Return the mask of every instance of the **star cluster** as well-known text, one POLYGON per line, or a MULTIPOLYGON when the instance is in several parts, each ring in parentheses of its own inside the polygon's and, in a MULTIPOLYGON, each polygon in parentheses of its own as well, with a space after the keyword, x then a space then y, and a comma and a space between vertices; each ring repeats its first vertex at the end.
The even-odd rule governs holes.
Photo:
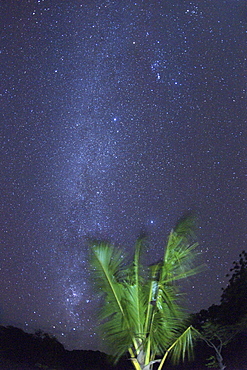
POLYGON ((201 262, 207 264, 207 270, 189 281, 185 287, 190 309, 196 311, 219 301, 222 286, 226 284, 225 275, 246 243, 246 76, 246 0, 161 1, 75 0, 66 2, 58 0, 13 0, 0 4, 3 27, 1 56, 4 69, 2 80, 1 171, 1 289, 0 316, 3 324, 12 324, 31 331, 40 328, 55 335, 69 348, 101 348, 95 333, 97 298, 93 292, 88 263, 88 238, 101 238, 125 246, 130 253, 134 242, 143 229, 149 236, 148 261, 156 261, 160 256, 168 233, 180 216, 188 209, 196 210, 198 217, 201 262))

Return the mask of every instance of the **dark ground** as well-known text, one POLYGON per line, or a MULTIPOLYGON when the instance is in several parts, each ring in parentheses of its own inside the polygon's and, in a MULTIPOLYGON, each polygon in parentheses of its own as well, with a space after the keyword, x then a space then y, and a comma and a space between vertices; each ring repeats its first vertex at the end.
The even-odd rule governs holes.
MULTIPOLYGON (((63 345, 56 340, 56 338, 50 336, 46 333, 40 332, 33 334, 28 334, 17 328, 0 326, 0 370, 35 370, 39 369, 56 370, 134 370, 128 358, 122 360, 115 366, 113 366, 107 355, 98 351, 87 351, 79 350, 69 351, 64 349, 63 345)), ((245 333, 240 335, 225 348, 222 353, 227 370, 247 370, 247 336, 245 333)), ((203 370, 208 369, 205 364, 208 357, 214 354, 213 350, 208 347, 203 343, 199 343, 195 348, 195 359, 193 362, 181 364, 178 366, 173 366, 167 362, 164 367, 164 370, 203 370)))

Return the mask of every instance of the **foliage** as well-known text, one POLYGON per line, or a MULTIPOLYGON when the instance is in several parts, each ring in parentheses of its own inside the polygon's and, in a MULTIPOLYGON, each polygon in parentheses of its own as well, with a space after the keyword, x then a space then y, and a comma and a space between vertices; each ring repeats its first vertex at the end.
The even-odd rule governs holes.
POLYGON ((247 328, 247 314, 241 321, 236 324, 232 325, 225 325, 219 324, 213 321, 207 321, 203 324, 200 333, 192 326, 193 331, 196 331, 199 337, 206 342, 206 344, 214 350, 215 354, 211 356, 207 359, 207 363, 206 366, 211 368, 214 367, 224 370, 226 366, 224 365, 223 360, 222 351, 223 347, 227 346, 237 335, 247 328))
POLYGON ((209 368, 218 368, 218 365, 215 355, 210 356, 207 360, 207 364, 205 365, 209 368))
POLYGON ((108 344, 110 350, 116 361, 128 351, 135 370, 151 370, 155 362, 160 362, 159 368, 160 370, 169 354, 176 363, 187 355, 192 357, 193 337, 198 335, 190 327, 186 328, 184 311, 181 305, 181 294, 177 282, 197 273, 201 268, 194 268, 192 264, 196 254, 197 243, 193 242, 193 232, 194 220, 190 215, 180 220, 169 236, 163 257, 159 262, 145 269, 141 262, 141 257, 145 244, 143 239, 138 239, 135 246, 134 256, 132 262, 128 263, 124 252, 118 248, 104 242, 97 242, 92 245, 91 263, 93 270, 93 277, 96 288, 101 294, 103 301, 102 307, 100 311, 101 331, 103 338, 108 344), (157 356, 163 356, 162 360, 157 360, 157 356))
POLYGON ((242 251, 239 256, 239 262, 233 262, 234 267, 230 270, 232 273, 232 275, 227 286, 223 291, 221 298, 221 317, 226 323, 233 324, 239 321, 246 315, 247 311, 247 255, 247 251, 242 251))
POLYGON ((211 305, 208 310, 201 310, 198 314, 193 315, 192 322, 196 329, 198 329, 202 335, 202 337, 210 347, 214 349, 215 355, 210 357, 210 361, 207 365, 209 368, 215 366, 221 369, 225 368, 223 363, 222 350, 225 347, 240 333, 247 329, 247 324, 247 256, 247 252, 242 251, 239 262, 234 262, 233 267, 230 271, 232 275, 227 286, 223 291, 220 305, 211 305))

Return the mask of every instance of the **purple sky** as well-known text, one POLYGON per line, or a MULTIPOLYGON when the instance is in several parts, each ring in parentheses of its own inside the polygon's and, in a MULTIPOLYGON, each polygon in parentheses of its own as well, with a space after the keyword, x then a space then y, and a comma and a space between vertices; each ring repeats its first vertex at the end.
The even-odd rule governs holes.
POLYGON ((87 259, 87 237, 103 238, 119 244, 131 251, 135 240, 143 228, 148 232, 150 244, 147 253, 147 262, 154 262, 161 257, 168 233, 182 214, 190 208, 197 212, 201 255, 200 262, 208 264, 205 271, 185 284, 189 310, 197 311, 219 301, 222 287, 228 282, 225 276, 240 253, 246 246, 246 173, 247 163, 246 76, 247 72, 246 17, 246 0, 179 1, 81 0, 62 1, 54 0, 1 1, 2 34, 1 55, 3 70, 1 81, 2 114, 0 155, 1 165, 1 195, 0 324, 13 324, 30 332, 40 328, 54 335, 69 349, 94 349, 103 348, 95 332, 97 297, 92 294, 87 259))

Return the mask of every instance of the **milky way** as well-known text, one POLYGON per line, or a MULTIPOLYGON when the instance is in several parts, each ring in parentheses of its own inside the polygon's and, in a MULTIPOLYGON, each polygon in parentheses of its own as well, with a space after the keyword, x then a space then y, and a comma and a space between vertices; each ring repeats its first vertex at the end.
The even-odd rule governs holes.
POLYGON ((133 242, 143 230, 149 235, 147 262, 159 260, 169 231, 181 215, 189 209, 195 210, 198 216, 198 236, 201 254, 200 262, 207 265, 206 270, 186 283, 189 310, 197 311, 219 301, 222 287, 228 282, 225 276, 234 261, 246 246, 246 71, 246 0, 182 1, 103 1, 13 0, 1 3, 1 16, 3 25, 1 55, 4 68, 2 80, 1 169, 1 288, 0 317, 1 323, 15 325, 31 332, 39 328, 56 336, 68 348, 101 348, 100 338, 96 336, 96 311, 98 300, 92 289, 92 281, 87 261, 90 238, 104 239, 125 246, 131 253, 133 242))

